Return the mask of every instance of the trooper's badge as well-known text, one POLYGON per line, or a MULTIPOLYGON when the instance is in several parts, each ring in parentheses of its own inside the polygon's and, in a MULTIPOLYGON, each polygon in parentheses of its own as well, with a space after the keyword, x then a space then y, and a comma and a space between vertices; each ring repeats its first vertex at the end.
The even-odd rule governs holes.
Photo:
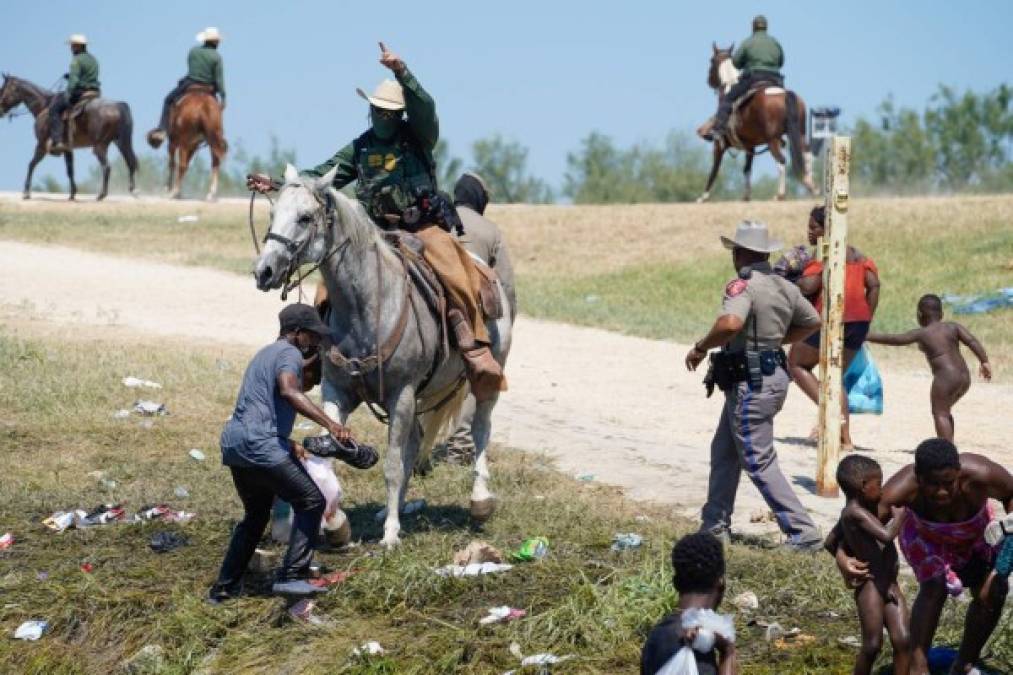
POLYGON ((397 157, 391 153, 387 153, 384 158, 384 169, 388 172, 393 172, 397 166, 397 157))
POLYGON ((732 280, 726 285, 725 294, 729 297, 735 297, 745 291, 748 285, 748 281, 738 278, 732 280))

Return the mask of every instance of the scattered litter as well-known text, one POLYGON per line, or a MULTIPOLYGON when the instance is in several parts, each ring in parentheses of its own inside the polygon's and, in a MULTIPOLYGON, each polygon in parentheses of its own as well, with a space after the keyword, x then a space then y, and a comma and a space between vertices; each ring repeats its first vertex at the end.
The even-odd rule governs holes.
POLYGON ((82 529, 89 527, 109 524, 115 522, 124 520, 126 516, 125 510, 121 504, 106 504, 101 505, 86 513, 81 510, 77 510, 73 512, 74 517, 73 522, 75 528, 82 529))
POLYGON ((983 314, 1007 307, 1013 307, 1013 287, 999 289, 990 293, 967 296, 948 294, 942 296, 943 302, 953 305, 953 313, 958 314, 983 314))
POLYGON ((776 522, 776 517, 772 511, 766 510, 768 511, 755 511, 750 514, 750 523, 772 523, 776 522))
POLYGON ((509 648, 510 653, 516 658, 521 660, 521 667, 552 665, 574 658, 572 655, 562 656, 562 657, 547 653, 524 656, 518 643, 512 642, 509 648))
POLYGON ((488 562, 471 564, 466 566, 454 565, 448 565, 435 570, 438 575, 445 577, 452 577, 456 578, 477 576, 501 572, 509 570, 514 567, 509 564, 504 564, 488 562))
POLYGON ((768 643, 785 636, 784 628, 779 623, 775 622, 766 626, 765 635, 765 639, 768 643))
POLYGON ((161 672, 165 669, 164 658, 164 648, 156 644, 148 644, 143 647, 127 660, 123 664, 123 670, 129 674, 137 674, 146 673, 161 672))
POLYGON ((590 294, 584 297, 586 303, 592 304, 600 301, 600 296, 594 294, 590 294))
POLYGON ((108 490, 114 490, 117 486, 117 482, 106 478, 102 478, 99 482, 102 487, 108 490))
POLYGON ((130 417, 131 413, 130 409, 120 409, 113 414, 113 418, 118 419, 125 419, 130 417))
POLYGON ((644 523, 645 522, 649 522, 652 520, 649 516, 641 514, 636 516, 635 519, 638 522, 644 523))
POLYGON ((582 481, 589 482, 595 480, 595 474, 591 473, 582 473, 577 476, 577 479, 582 481))
MULTIPOLYGON (((57 511, 43 521, 43 525, 56 532, 61 532, 73 525, 75 520, 75 512, 71 512, 57 511)), ((77 511, 82 518, 87 515, 84 511, 77 511)))
POLYGON ((122 384, 129 388, 140 388, 161 389, 162 385, 156 382, 139 378, 132 376, 128 376, 122 379, 122 384))
POLYGON ((0 536, 0 550, 5 550, 11 547, 14 542, 14 538, 10 531, 0 536))
POLYGON ((322 588, 325 588, 342 583, 355 573, 354 571, 336 571, 331 573, 321 575, 308 581, 312 585, 322 588))
POLYGON ((176 497, 181 499, 188 498, 190 494, 187 488, 183 486, 177 486, 174 490, 174 494, 176 497))
POLYGON ((133 411, 144 416, 161 416, 168 415, 168 411, 164 405, 160 403, 142 399, 135 402, 133 409, 133 411))
POLYGON ((487 625, 495 623, 506 622, 526 616, 526 611, 522 609, 512 608, 508 606, 495 607, 490 608, 487 615, 478 621, 480 625, 487 625))
POLYGON ((35 641, 41 638, 41 637, 48 628, 48 622, 43 620, 31 620, 23 623, 17 628, 14 634, 14 638, 24 640, 35 641))
POLYGON ((757 595, 751 591, 746 591, 738 595, 732 600, 732 604, 740 610, 745 611, 755 610, 758 609, 759 603, 757 595))
POLYGON ((194 223, 199 221, 199 216, 194 214, 190 214, 186 215, 182 215, 177 218, 177 223, 194 223))
POLYGON ((36 579, 41 582, 48 580, 49 574, 48 576, 48 572, 44 571, 39 571, 36 575, 36 579))
POLYGON ((470 564, 490 562, 495 563, 503 563, 503 556, 501 552, 486 542, 475 540, 470 543, 465 549, 456 552, 453 556, 453 564, 460 566, 466 566, 470 564))
POLYGON ((385 653, 385 649, 376 641, 369 641, 360 646, 361 647, 354 648, 352 652, 354 656, 377 655, 381 655, 385 653))
POLYGON ((133 522, 157 520, 168 523, 187 523, 195 517, 195 513, 180 510, 176 511, 167 505, 161 504, 162 505, 148 506, 144 507, 130 520, 133 522))
POLYGON ((845 646, 854 647, 861 647, 862 643, 859 637, 853 636, 849 636, 838 639, 838 643, 845 646))
POLYGON ((172 551, 185 545, 189 542, 186 537, 174 532, 163 531, 154 535, 149 542, 149 546, 155 553, 163 553, 172 551))
POLYGON ((511 559, 517 562, 529 562, 544 559, 548 554, 548 548, 549 544, 547 539, 543 537, 525 539, 519 549, 511 554, 511 559))
POLYGON ((201 462, 205 460, 206 458, 205 454, 201 450, 194 448, 189 450, 188 455, 193 459, 201 462))
POLYGON ((85 573, 92 573, 94 569, 94 565, 89 562, 85 562, 80 565, 81 571, 85 573))
POLYGON ((613 538, 611 550, 616 552, 620 552, 639 548, 643 542, 641 535, 634 533, 617 533, 613 538))
POLYGON ((825 618, 831 618, 829 619, 839 618, 841 615, 835 611, 829 610, 819 615, 825 618))
POLYGON ((543 501, 546 499, 545 495, 536 495, 535 494, 534 499, 538 501, 543 501))
POLYGON ((329 622, 313 613, 316 607, 315 601, 308 599, 302 599, 288 608, 288 614, 294 620, 311 625, 318 626, 328 625, 329 622))
MULTIPOLYGON (((426 504, 425 499, 417 499, 406 502, 401 508, 401 516, 411 515, 425 508, 426 504)), ((386 507, 383 507, 375 516, 375 522, 381 522, 386 519, 388 511, 386 507)))

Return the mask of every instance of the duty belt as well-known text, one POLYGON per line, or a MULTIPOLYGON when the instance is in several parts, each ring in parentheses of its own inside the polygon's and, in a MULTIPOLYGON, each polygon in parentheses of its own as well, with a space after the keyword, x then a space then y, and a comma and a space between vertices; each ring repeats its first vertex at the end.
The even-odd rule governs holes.
POLYGON ((710 364, 704 382, 708 397, 712 395, 715 385, 722 391, 728 391, 741 382, 750 382, 751 389, 760 389, 763 376, 773 375, 778 367, 787 369, 787 356, 781 348, 772 350, 747 350, 739 352, 720 351, 711 353, 709 358, 710 364))

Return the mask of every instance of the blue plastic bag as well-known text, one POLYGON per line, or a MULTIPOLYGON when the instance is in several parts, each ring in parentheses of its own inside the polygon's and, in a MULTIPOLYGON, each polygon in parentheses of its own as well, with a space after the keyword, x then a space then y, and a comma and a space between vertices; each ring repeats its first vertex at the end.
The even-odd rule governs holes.
POLYGON ((861 350, 856 354, 844 376, 844 385, 848 397, 849 413, 854 414, 882 414, 884 405, 883 385, 881 377, 872 357, 867 344, 863 344, 861 350))

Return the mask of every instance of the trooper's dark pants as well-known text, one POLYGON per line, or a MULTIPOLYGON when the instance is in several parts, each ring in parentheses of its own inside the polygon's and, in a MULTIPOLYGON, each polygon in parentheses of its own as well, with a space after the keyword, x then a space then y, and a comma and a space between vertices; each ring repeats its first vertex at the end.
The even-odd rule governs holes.
POLYGON ((164 131, 168 129, 168 123, 170 111, 172 106, 183 94, 190 85, 198 82, 187 77, 179 79, 177 86, 164 98, 163 106, 158 128, 164 131))
POLYGON ((776 73, 765 71, 753 71, 742 76, 720 100, 716 120, 716 127, 724 128, 728 121, 734 103, 751 89, 755 85, 762 82, 768 82, 772 85, 783 86, 783 77, 776 73))
POLYGON ((230 467, 234 483, 245 510, 244 518, 235 528, 215 586, 219 590, 236 593, 240 590, 240 582, 270 519, 273 500, 276 496, 291 504, 295 515, 288 548, 277 578, 280 582, 305 578, 307 576, 326 503, 322 494, 300 461, 291 456, 282 463, 272 467, 230 467))
POLYGON ((49 125, 50 137, 54 143, 61 142, 63 129, 62 120, 63 113, 74 105, 79 101, 83 91, 79 90, 74 92, 64 92, 55 96, 49 108, 49 125))

